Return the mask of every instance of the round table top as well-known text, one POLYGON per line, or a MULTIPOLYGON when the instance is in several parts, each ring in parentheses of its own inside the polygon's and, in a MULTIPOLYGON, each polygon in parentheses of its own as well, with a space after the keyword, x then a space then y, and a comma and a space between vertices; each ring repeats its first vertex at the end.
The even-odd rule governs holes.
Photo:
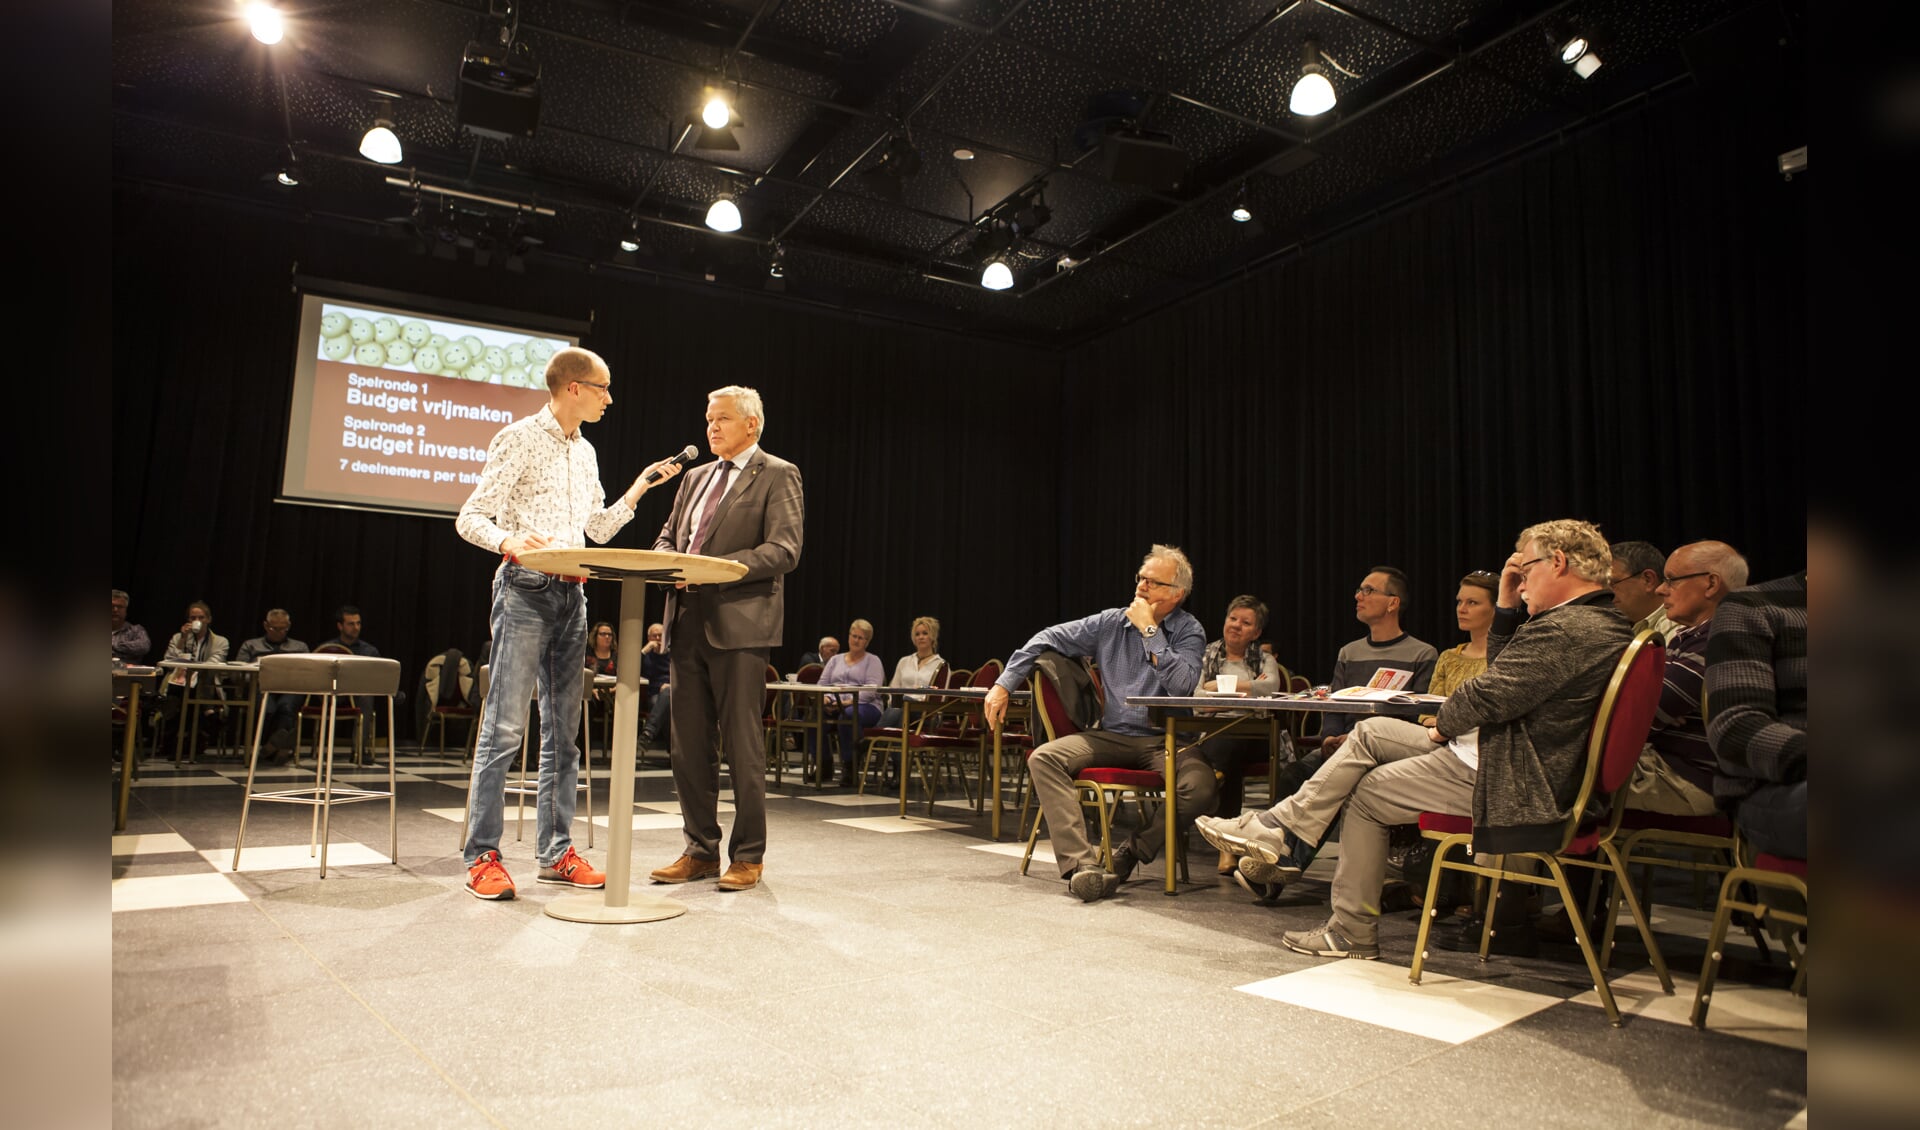
POLYGON ((739 580, 747 571, 746 566, 734 561, 707 556, 652 550, 596 548, 557 548, 530 550, 519 554, 518 560, 525 567, 562 576, 589 576, 599 579, 621 580, 631 578, 667 583, 711 584, 739 580))

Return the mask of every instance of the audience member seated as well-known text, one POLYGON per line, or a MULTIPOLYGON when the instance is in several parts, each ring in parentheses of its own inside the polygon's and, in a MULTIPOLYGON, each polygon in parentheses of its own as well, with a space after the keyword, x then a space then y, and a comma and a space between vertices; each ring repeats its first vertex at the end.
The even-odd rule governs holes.
POLYGON ((1708 646, 1704 686, 1710 708, 1706 730, 1717 762, 1713 790, 1723 810, 1729 812, 1748 845, 1755 851, 1796 859, 1807 859, 1807 720, 1808 694, 1807 633, 1808 573, 1802 572, 1732 592, 1718 608, 1708 646))
POLYGON ((838 640, 831 636, 823 636, 818 642, 815 651, 803 654, 799 661, 799 666, 803 667, 812 664, 819 664, 823 666, 839 653, 840 647, 838 640))
MULTIPOLYGON (((1429 693, 1443 696, 1450 695, 1455 688, 1484 672, 1487 664, 1487 636, 1494 620, 1499 578, 1493 573, 1475 570, 1462 578, 1456 596, 1456 622, 1459 629, 1469 634, 1468 641, 1439 654, 1429 687, 1429 693)), ((1418 719, 1421 725, 1432 726, 1435 715, 1428 714, 1418 719)))
MULTIPOLYGON (((1335 689, 1365 685, 1383 668, 1407 671, 1411 677, 1403 688, 1410 693, 1427 692, 1437 656, 1435 647, 1404 632, 1401 620, 1409 601, 1410 586, 1406 575, 1396 567, 1380 566, 1369 572, 1354 593, 1356 619, 1368 626, 1368 635, 1349 643, 1338 652, 1329 686, 1335 689)), ((1337 749, 1354 726, 1354 715, 1330 714, 1323 716, 1321 758, 1337 749)))
POLYGON ((131 599, 125 591, 114 589, 111 593, 111 636, 112 658, 125 664, 143 664, 151 651, 151 641, 145 629, 140 625, 128 623, 126 618, 131 599))
MULTIPOLYGON (((839 749, 840 784, 855 783, 857 772, 856 749, 862 730, 877 724, 881 713, 881 697, 876 691, 860 691, 853 694, 822 695, 822 708, 828 720, 834 720, 839 749)), ((864 619, 856 619, 850 626, 847 653, 833 655, 826 663, 818 684, 834 686, 880 686, 884 677, 884 668, 880 659, 867 650, 873 631, 872 625, 864 619)), ((829 752, 822 749, 821 784, 828 782, 832 763, 829 752)))
POLYGON ((1718 606, 1735 590, 1745 586, 1749 570, 1745 559, 1724 542, 1704 541, 1681 546, 1665 561, 1661 591, 1665 618, 1670 622, 1663 689, 1648 741, 1637 764, 1628 797, 1628 807, 1672 815, 1705 816, 1717 813, 1713 790, 1715 760, 1700 707, 1707 653, 1718 606))
POLYGON ((1667 555, 1650 543, 1636 540, 1614 543, 1610 548, 1612 559, 1610 583, 1618 610, 1634 623, 1635 635, 1651 627, 1660 641, 1665 641, 1677 627, 1666 615, 1660 590, 1667 555))
MULTIPOLYGON (((337 637, 327 643, 343 647, 355 655, 370 657, 380 657, 379 649, 362 638, 363 617, 359 607, 349 604, 340 606, 336 614, 337 637)), ((371 748, 374 735, 381 731, 370 721, 378 717, 391 736, 390 720, 385 718, 385 699, 380 696, 355 696, 353 702, 369 719, 368 743, 371 748)), ((405 691, 398 691, 395 696, 396 708, 405 706, 405 691)))
MULTIPOLYGON (((163 661, 224 663, 229 655, 230 641, 212 631, 210 605, 197 599, 187 606, 186 621, 168 642, 163 661)), ((201 685, 202 673, 169 669, 161 685, 154 721, 157 730, 163 733, 168 725, 181 718, 181 699, 187 691, 201 685)), ((218 708, 203 708, 203 720, 199 741, 203 745, 218 724, 219 712, 218 708)), ((224 698, 224 688, 219 686, 217 678, 210 675, 218 697, 224 698)))
POLYGON ((664 627, 660 622, 647 627, 647 640, 641 655, 641 675, 646 681, 649 694, 649 711, 640 741, 640 749, 658 748, 664 752, 668 750, 671 733, 671 656, 664 644, 664 627))
MULTIPOLYGON (((272 753, 272 760, 276 763, 289 759, 293 749, 298 711, 304 699, 300 695, 275 693, 265 696, 262 706, 264 744, 272 753)), ((263 636, 243 641, 236 658, 239 663, 256 664, 263 655, 305 653, 309 650, 307 643, 289 637, 291 619, 287 610, 275 608, 268 611, 263 620, 263 636)))
MULTIPOLYGON (((1229 601, 1221 638, 1209 644, 1204 650, 1196 693, 1215 693, 1220 675, 1236 677, 1237 691, 1253 696, 1267 696, 1280 690, 1280 663, 1253 642, 1264 632, 1269 618, 1268 605, 1252 595, 1240 595, 1229 601)), ((1217 813, 1237 817, 1244 802, 1244 768, 1269 763, 1271 752, 1267 740, 1251 729, 1244 734, 1237 731, 1206 739, 1196 750, 1220 777, 1217 813)), ((1229 853, 1221 852, 1218 867, 1220 874, 1232 873, 1236 859, 1229 853)), ((1223 717, 1241 716, 1245 711, 1221 710, 1208 712, 1223 717)))
POLYGON ((1390 831, 1428 811, 1472 816, 1477 851, 1493 854, 1554 849, 1584 767, 1591 726, 1618 659, 1632 637, 1628 623, 1611 607, 1608 546, 1595 526, 1565 519, 1528 527, 1503 569, 1485 673, 1455 688, 1431 728, 1387 717, 1368 717, 1298 792, 1268 811, 1199 822, 1208 841, 1272 870, 1251 877, 1278 884, 1297 876, 1338 816, 1344 815, 1329 921, 1320 927, 1283 934, 1286 947, 1313 956, 1374 958, 1390 831), (1532 616, 1522 621, 1521 601, 1532 616))
MULTIPOLYGON (((946 661, 936 651, 940 627, 939 620, 930 616, 922 616, 914 619, 911 626, 911 638, 914 648, 913 654, 902 657, 897 663, 888 685, 927 687, 946 661)), ((904 713, 900 706, 889 706, 881 715, 879 724, 884 727, 898 727, 904 713)), ((905 696, 916 702, 927 701, 924 695, 905 696)))
MULTIPOLYGON (((1105 689, 1105 705, 1099 725, 1039 746, 1027 762, 1033 793, 1043 813, 1055 859, 1071 894, 1089 903, 1112 894, 1138 864, 1154 861, 1163 843, 1169 803, 1160 804, 1147 828, 1113 844, 1112 871, 1103 868, 1098 849, 1086 837, 1086 817, 1073 782, 1079 771, 1097 766, 1159 771, 1164 767, 1164 731, 1151 722, 1146 708, 1126 705, 1128 696, 1185 696, 1197 685, 1207 641, 1199 621, 1181 607, 1192 588, 1192 566, 1183 552, 1171 546, 1154 545, 1139 568, 1132 603, 1042 630, 1012 655, 984 702, 985 719, 995 729, 1003 723, 1012 691, 1025 683, 1043 650, 1096 659, 1105 689)), ((1174 810, 1176 836, 1182 836, 1197 815, 1215 810, 1217 796, 1214 770, 1198 753, 1188 750, 1176 763, 1174 810)))

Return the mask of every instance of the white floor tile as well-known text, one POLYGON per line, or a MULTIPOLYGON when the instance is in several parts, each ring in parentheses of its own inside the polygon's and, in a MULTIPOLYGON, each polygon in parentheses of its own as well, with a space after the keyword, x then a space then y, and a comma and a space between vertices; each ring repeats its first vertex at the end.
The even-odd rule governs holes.
POLYGON ((454 823, 462 823, 466 817, 466 813, 463 807, 446 808, 442 807, 422 809, 424 813, 447 820, 454 823))
POLYGON ((188 787, 213 786, 231 787, 237 784, 233 779, 217 774, 165 777, 147 777, 136 774, 133 781, 133 788, 188 787))
POLYGON ((845 807, 867 807, 890 806, 897 810, 898 806, 898 797, 869 794, 863 796, 841 793, 833 794, 813 795, 802 793, 796 799, 821 804, 845 807))
MULTIPOLYGON (((1750 986, 1717 978, 1706 1022, 1708 1030, 1801 1050, 1807 1049, 1808 1001, 1781 989, 1750 986)), ((1689 1025, 1697 980, 1676 973, 1674 995, 1663 994, 1654 975, 1648 970, 1609 980, 1617 1008, 1625 1016, 1689 1025)), ((1591 990, 1573 998, 1572 1003, 1600 1008, 1598 992, 1591 990)))
POLYGON ((1331 959, 1322 965, 1238 987, 1238 991, 1456 1045, 1485 1034, 1557 1003, 1559 998, 1425 972, 1421 985, 1410 984, 1408 967, 1351 959, 1331 959))
MULTIPOLYGON (((969 849, 982 852, 1010 857, 1017 860, 1024 855, 1025 847, 1023 843, 997 843, 969 845, 969 849)), ((1036 845, 1032 858, 1034 863, 1056 863, 1056 858, 1050 847, 1043 843, 1036 845)))
MULTIPOLYGON (((311 851, 306 843, 289 845, 247 845, 241 853, 239 873, 298 870, 319 867, 318 848, 311 851)), ((328 849, 327 868, 374 864, 391 864, 389 856, 362 843, 344 840, 333 840, 328 849)), ((223 873, 232 871, 233 851, 229 848, 204 851, 198 853, 223 873)))
POLYGON ((190 852, 194 850, 184 838, 174 833, 130 834, 113 836, 112 853, 115 857, 170 853, 190 852))
POLYGON ((915 816, 901 817, 891 815, 883 816, 834 819, 824 822, 871 831, 886 833, 916 832, 967 827, 967 825, 915 816))
MULTIPOLYGON (((677 816, 681 815, 681 808, 678 802, 667 801, 663 802, 642 802, 635 805, 639 808, 677 816)), ((726 801, 717 801, 717 813, 729 813, 735 811, 734 806, 726 801)))
POLYGON ((112 883, 112 912, 160 909, 247 901, 247 896, 221 873, 195 873, 188 874, 114 879, 112 883))
MULTIPOLYGON (((636 813, 631 816, 633 831, 680 829, 683 824, 682 817, 676 814, 654 813, 636 813)), ((602 828, 610 828, 609 817, 605 815, 596 815, 591 823, 602 828)))

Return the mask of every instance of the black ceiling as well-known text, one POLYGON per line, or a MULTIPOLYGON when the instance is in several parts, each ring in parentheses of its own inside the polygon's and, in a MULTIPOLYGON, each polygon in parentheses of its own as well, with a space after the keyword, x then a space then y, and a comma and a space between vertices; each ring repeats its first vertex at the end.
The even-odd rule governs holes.
POLYGON ((253 40, 233 0, 136 0, 114 5, 114 160, 122 184, 168 186, 256 202, 331 224, 376 225, 424 254, 435 248, 480 270, 571 266, 678 279, 1037 344, 1070 345, 1619 107, 1692 75, 1705 42, 1779 25, 1778 6, 1731 0, 1368 0, 1279 3, 1244 0, 632 0, 282 0, 287 38, 271 49, 253 40), (532 139, 481 140, 458 125, 454 93, 468 43, 489 40, 516 6, 516 39, 538 64, 542 106, 532 139), (1169 136, 1192 162, 1180 186, 1156 192, 1099 174, 1082 125, 1117 93, 1136 102, 1135 128, 1169 136), (1007 216, 1040 185, 1051 216, 1011 249, 1017 285, 998 294, 980 288, 982 217, 1007 216), (1340 104, 1316 120, 1293 116, 1286 105, 1309 36, 1355 79, 1329 67, 1340 104), (738 150, 702 149, 695 116, 705 87, 734 92, 738 150), (1560 23, 1583 29, 1605 66, 1583 81, 1549 47, 1546 29, 1560 23), (406 147, 401 166, 379 166, 358 156, 359 137, 383 113, 406 147), (892 182, 868 175, 899 136, 921 156, 918 173, 892 182), (728 237, 702 225, 710 200, 737 192, 745 226, 728 237), (389 176, 512 203, 486 204, 387 184, 389 176), (1227 212, 1242 192, 1256 222, 1234 223, 1227 212), (783 249, 784 278, 767 273, 775 242, 783 249), (621 252, 620 237, 637 225, 641 250, 621 252), (274 180, 293 154, 299 186, 274 180))

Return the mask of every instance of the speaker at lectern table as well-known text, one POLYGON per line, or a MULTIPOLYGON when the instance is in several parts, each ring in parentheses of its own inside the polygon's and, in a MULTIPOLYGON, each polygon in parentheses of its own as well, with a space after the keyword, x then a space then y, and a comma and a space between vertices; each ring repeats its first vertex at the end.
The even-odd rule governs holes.
POLYGON ((517 556, 524 567, 563 576, 584 576, 621 582, 609 814, 609 839, 605 887, 601 893, 567 896, 548 903, 545 914, 568 921, 621 924, 663 920, 685 913, 685 906, 676 900, 634 890, 630 887, 634 765, 637 736, 641 654, 645 646, 645 584, 712 584, 738 580, 748 571, 744 564, 719 558, 653 550, 573 548, 528 550, 517 556))

